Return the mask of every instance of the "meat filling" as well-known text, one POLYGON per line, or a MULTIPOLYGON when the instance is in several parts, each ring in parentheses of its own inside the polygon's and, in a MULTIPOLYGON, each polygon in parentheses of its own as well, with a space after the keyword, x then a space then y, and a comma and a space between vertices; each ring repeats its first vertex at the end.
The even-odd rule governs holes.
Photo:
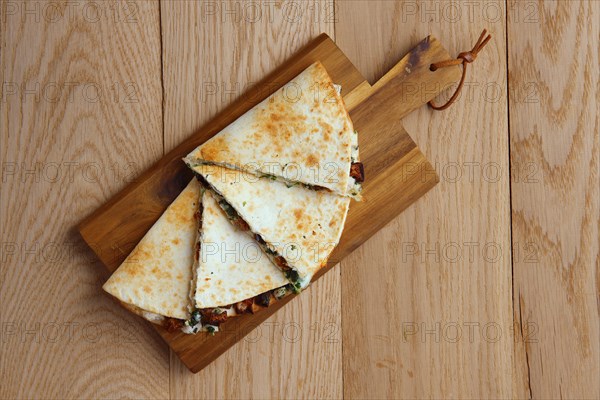
POLYGON ((364 182, 364 168, 362 163, 358 162, 351 163, 350 176, 355 179, 356 182, 360 182, 360 183, 364 182))
POLYGON ((203 309, 199 310, 202 317, 202 321, 206 324, 210 325, 217 326, 226 321, 228 316, 226 311, 222 309, 218 308, 213 308, 211 309, 203 309))
POLYGON ((249 312, 253 312, 253 307, 252 309, 253 304, 253 300, 251 299, 247 299, 242 301, 235 304, 235 309, 238 314, 248 313, 249 312))
POLYGON ((169 332, 173 333, 179 330, 183 327, 183 321, 173 318, 166 318, 164 325, 165 329, 169 332))
MULTIPOLYGON (((269 307, 273 302, 286 296, 290 290, 284 286, 261 294, 249 299, 238 302, 233 305, 234 314, 255 313, 262 308, 269 307)), ((198 309, 191 313, 190 320, 186 321, 188 326, 195 326, 200 323, 217 328, 228 319, 229 314, 228 310, 233 306, 229 305, 224 307, 198 309)), ((183 326, 183 322, 175 319, 169 319, 165 325, 170 332, 179 329, 183 326)))
POLYGON ((256 297, 256 301, 260 306, 265 307, 269 307, 271 303, 271 299, 272 297, 270 292, 266 292, 256 297))

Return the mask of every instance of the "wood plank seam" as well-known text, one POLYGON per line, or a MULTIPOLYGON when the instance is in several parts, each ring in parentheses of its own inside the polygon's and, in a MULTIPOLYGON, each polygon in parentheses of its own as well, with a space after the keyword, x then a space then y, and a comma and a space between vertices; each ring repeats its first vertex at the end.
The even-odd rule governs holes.
MULTIPOLYGON (((514 248, 513 239, 514 235, 513 228, 513 218, 512 214, 513 206, 512 181, 512 167, 511 148, 510 144, 511 140, 510 105, 511 98, 509 65, 509 31, 508 27, 509 23, 509 12, 505 13, 505 53, 506 75, 506 99, 507 121, 508 151, 509 197, 510 213, 509 217, 510 229, 510 251, 511 277, 511 293, 512 327, 518 326, 521 328, 514 335, 520 335, 520 342, 524 337, 522 329, 522 311, 519 303, 518 318, 519 316, 518 325, 516 320, 517 314, 515 307, 515 287, 514 283, 515 279, 514 269, 515 265, 514 258, 514 248)), ((525 346, 525 366, 518 365, 520 358, 517 354, 519 350, 518 346, 513 346, 513 367, 514 371, 526 371, 525 379, 527 384, 528 398, 532 400, 531 381, 531 374, 527 346, 525 346)))

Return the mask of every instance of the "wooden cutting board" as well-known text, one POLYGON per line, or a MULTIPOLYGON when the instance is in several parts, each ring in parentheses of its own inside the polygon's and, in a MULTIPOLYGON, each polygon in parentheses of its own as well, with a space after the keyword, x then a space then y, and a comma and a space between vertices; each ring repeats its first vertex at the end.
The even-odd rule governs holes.
MULTIPOLYGON (((170 152, 126 188, 84 220, 78 227, 83 238, 111 272, 115 270, 172 201, 192 178, 192 174, 180 159, 217 133, 231 122, 282 86, 318 59, 322 62, 335 83, 342 85, 342 94, 359 137, 360 150, 366 178, 363 188, 364 202, 352 202, 343 235, 327 266, 315 276, 315 280, 358 247, 438 182, 436 173, 401 124, 401 118, 437 95, 459 79, 461 73, 459 67, 446 68, 432 72, 429 68, 431 63, 450 58, 448 52, 431 36, 423 40, 375 84, 370 85, 344 54, 326 34, 322 34, 185 141, 170 152)), ((192 335, 168 332, 159 326, 155 327, 169 345, 192 372, 198 372, 296 296, 288 296, 261 312, 231 319, 221 326, 221 331, 213 336, 203 333, 192 335)))

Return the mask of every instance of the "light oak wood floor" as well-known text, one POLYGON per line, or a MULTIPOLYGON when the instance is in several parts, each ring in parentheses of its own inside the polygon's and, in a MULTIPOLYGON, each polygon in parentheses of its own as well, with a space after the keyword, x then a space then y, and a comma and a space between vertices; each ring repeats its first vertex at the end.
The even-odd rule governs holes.
POLYGON ((599 257, 600 1, 330 1, 77 1, 2 1, 0 5, 1 141, 0 398, 462 398, 600 398, 599 257), (116 306, 100 289, 108 274, 75 232, 75 225, 274 68, 323 31, 329 34, 371 83, 377 80, 415 44, 431 32, 454 54, 470 49, 483 27, 494 37, 470 69, 460 101, 442 113, 424 107, 406 117, 403 124, 438 171, 441 183, 318 282, 199 374, 190 374, 149 325, 116 306))

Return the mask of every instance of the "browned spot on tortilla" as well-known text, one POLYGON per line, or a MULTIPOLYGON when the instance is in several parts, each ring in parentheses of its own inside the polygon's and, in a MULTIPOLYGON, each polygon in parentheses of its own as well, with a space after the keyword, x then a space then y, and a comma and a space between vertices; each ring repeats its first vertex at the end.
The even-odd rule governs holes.
POLYGON ((323 140, 324 144, 331 141, 331 136, 333 132, 333 126, 326 122, 321 118, 319 120, 319 124, 322 130, 323 140))
MULTIPOLYGON (((125 262, 126 268, 124 269, 126 273, 133 277, 144 273, 143 268, 144 262, 152 258, 149 250, 143 247, 137 247, 129 256, 125 262)), ((151 247, 150 245, 145 247, 151 247)))
POLYGON ((225 153, 229 152, 228 143, 220 136, 216 136, 211 140, 204 144, 201 150, 201 155, 203 159, 211 161, 217 160, 220 153, 225 153))
POLYGON ((311 166, 316 166, 318 163, 318 159, 315 155, 311 153, 306 158, 306 165, 311 166))
POLYGON ((216 215, 217 215, 215 210, 211 207, 210 208, 206 207, 208 208, 204 208, 203 212, 213 216, 216 215))
POLYGON ((187 199, 186 199, 180 203, 171 206, 168 211, 165 215, 168 223, 176 225, 184 225, 188 223, 190 219, 189 210, 189 204, 183 204, 187 202, 187 199))
POLYGON ((179 245, 180 243, 180 239, 178 238, 174 238, 171 242, 175 245, 179 245))
POLYGON ((164 257, 166 254, 170 252, 171 248, 168 244, 163 244, 160 249, 160 257, 164 257))
MULTIPOLYGON (((145 276, 151 274, 154 278, 162 280, 166 280, 171 279, 172 275, 168 270, 161 269, 159 266, 154 266, 150 269, 148 263, 149 258, 147 256, 146 261, 142 262, 140 259, 136 260, 138 262, 131 264, 129 268, 125 269, 125 270, 129 275, 134 276, 140 275, 145 276), (146 268, 143 267, 146 266, 146 268)), ((174 264, 173 261, 169 261, 164 269, 174 268, 174 264)))
POLYGON ((302 218, 303 214, 304 213, 302 209, 295 209, 293 212, 297 222, 302 218))
POLYGON ((145 260, 150 259, 152 254, 154 251, 154 245, 146 244, 147 245, 137 247, 130 255, 128 258, 133 262, 139 262, 145 260))
POLYGON ((268 138, 270 150, 275 154, 284 152, 284 147, 291 139, 295 132, 305 132, 308 128, 306 125, 307 116, 302 112, 289 107, 288 100, 283 95, 275 98, 272 102, 268 102, 264 108, 258 111, 256 118, 252 126, 255 131, 252 136, 256 141, 263 141, 263 139, 268 138))
POLYGON ((149 294, 153 291, 152 290, 149 286, 144 286, 143 289, 144 292, 148 294, 149 294))

